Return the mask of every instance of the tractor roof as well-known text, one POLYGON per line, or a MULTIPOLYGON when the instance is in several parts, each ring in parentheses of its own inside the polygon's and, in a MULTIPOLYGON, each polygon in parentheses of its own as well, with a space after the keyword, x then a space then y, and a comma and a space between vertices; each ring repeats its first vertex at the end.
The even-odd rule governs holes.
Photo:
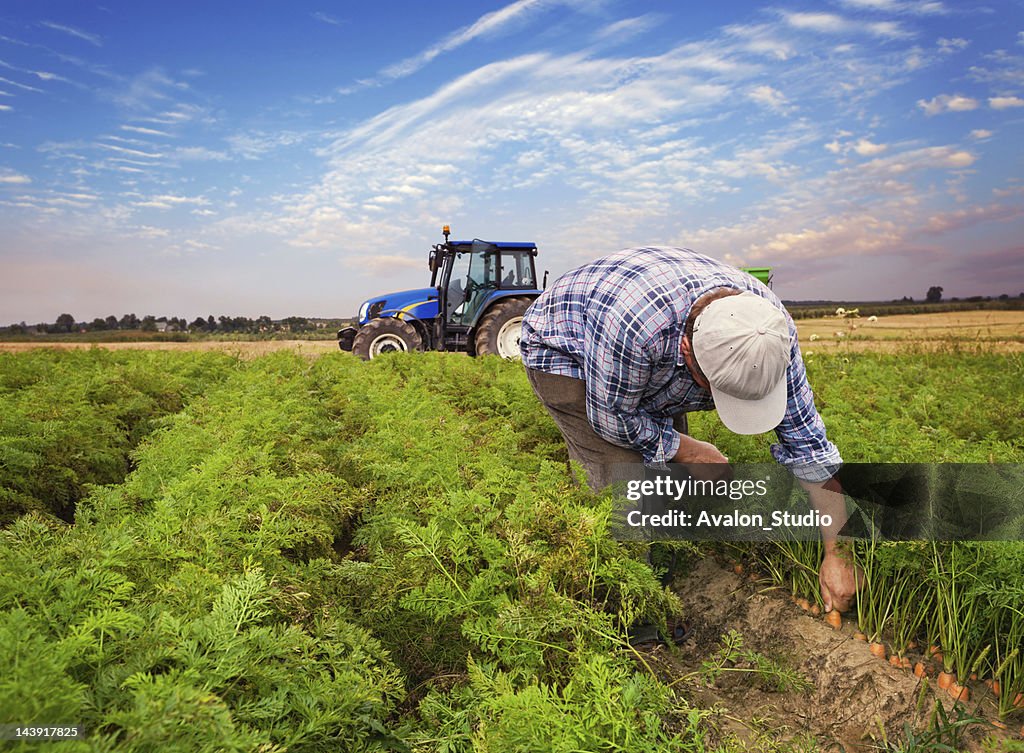
MULTIPOLYGON (((531 250, 537 248, 536 244, 531 242, 501 242, 483 241, 500 249, 518 250, 531 250)), ((452 241, 451 244, 457 246, 467 246, 472 245, 473 240, 459 240, 457 241, 452 241)))

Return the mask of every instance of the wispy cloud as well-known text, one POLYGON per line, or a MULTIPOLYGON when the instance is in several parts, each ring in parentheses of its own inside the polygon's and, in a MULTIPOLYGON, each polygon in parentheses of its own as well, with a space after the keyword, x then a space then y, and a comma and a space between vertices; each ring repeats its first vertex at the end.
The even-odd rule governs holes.
POLYGON ((96 144, 97 147, 122 154, 126 154, 135 157, 151 159, 159 159, 165 156, 161 153, 145 152, 145 151, 123 147, 112 144, 108 144, 100 142, 96 144))
POLYGON ((166 137, 170 137, 172 135, 164 131, 145 127, 126 125, 121 125, 120 128, 126 131, 147 135, 166 137))
POLYGON ((961 112, 975 110, 980 105, 976 99, 958 94, 949 95, 943 94, 928 100, 918 100, 917 104, 924 112, 926 116, 932 116, 947 112, 961 112))
POLYGON ((939 38, 937 41, 937 46, 941 54, 951 54, 965 50, 970 44, 968 40, 961 38, 939 38))
POLYGON ((931 15, 943 15, 950 12, 944 3, 933 0, 840 0, 841 4, 854 10, 875 11, 891 13, 926 16, 931 15))
POLYGON ((311 17, 316 20, 329 25, 338 26, 342 26, 345 22, 332 16, 320 11, 317 11, 310 14, 311 17))
POLYGON ((25 91, 29 91, 37 93, 44 93, 44 90, 28 85, 20 83, 4 77, 0 77, 0 82, 5 84, 25 91))
POLYGON ((660 14, 649 13, 644 15, 620 20, 607 25, 599 30, 594 35, 594 40, 613 40, 617 42, 624 42, 643 34, 662 23, 665 17, 660 14))
POLYGON ((12 106, 8 105, 0 104, 0 111, 6 112, 11 111, 13 110, 12 106))
POLYGON ((100 36, 84 31, 80 29, 48 21, 41 21, 41 25, 48 28, 77 38, 88 42, 93 45, 98 47, 102 46, 102 40, 100 36))
POLYGON ((829 34, 867 34, 873 36, 892 39, 901 39, 914 36, 897 22, 887 21, 870 22, 853 19, 835 14, 823 12, 794 12, 782 11, 781 16, 790 27, 798 30, 829 34))
POLYGON ((999 110, 1011 108, 1015 108, 1024 106, 1024 99, 1014 96, 1000 96, 988 98, 989 106, 993 109, 999 110))
POLYGON ((29 177, 6 168, 0 168, 0 185, 5 185, 9 186, 16 185, 25 185, 31 183, 31 179, 29 177))
POLYGON ((876 156, 884 152, 888 148, 886 144, 882 144, 874 143, 867 139, 861 137, 852 147, 853 151, 857 154, 865 157, 876 156))
POLYGON ((767 85, 762 85, 756 87, 749 92, 748 96, 752 101, 777 111, 782 111, 788 109, 789 103, 784 95, 776 89, 767 85))
POLYGON ((510 27, 526 23, 533 17, 556 6, 573 6, 586 4, 586 0, 518 0, 480 17, 476 21, 455 31, 437 43, 412 56, 384 68, 375 77, 359 80, 353 85, 339 89, 339 93, 349 94, 364 88, 381 85, 411 75, 424 67, 441 55, 455 50, 477 39, 498 35, 510 27))

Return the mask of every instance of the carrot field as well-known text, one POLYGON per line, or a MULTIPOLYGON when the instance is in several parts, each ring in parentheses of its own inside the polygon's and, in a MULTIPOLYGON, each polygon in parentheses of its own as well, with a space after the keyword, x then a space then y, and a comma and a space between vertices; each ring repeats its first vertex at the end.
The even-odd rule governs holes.
MULTIPOLYGON (((82 725, 86 738, 58 744, 65 751, 558 751, 1024 751, 1024 546, 1018 542, 852 543, 865 576, 858 605, 836 628, 824 622, 816 589, 817 542, 658 546, 649 563, 645 544, 614 541, 610 531, 611 502, 577 484, 561 439, 515 362, 432 353, 401 354, 364 363, 346 353, 90 349, 0 352, 0 724, 82 725), (690 618, 695 634, 682 647, 635 651, 624 639, 631 623, 690 618)), ((816 351, 806 359, 819 409, 846 462, 1024 463, 1024 354, 951 344, 909 352, 816 351)), ((770 462, 771 436, 732 436, 711 413, 691 417, 691 433, 718 444, 733 462, 770 462)), ((8 742, 16 750, 37 750, 40 742, 8 742)))

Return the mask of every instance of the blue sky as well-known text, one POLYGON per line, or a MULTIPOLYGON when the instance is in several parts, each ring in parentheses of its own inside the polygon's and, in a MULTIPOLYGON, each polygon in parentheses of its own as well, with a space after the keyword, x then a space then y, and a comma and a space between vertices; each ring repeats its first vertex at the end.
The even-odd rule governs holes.
POLYGON ((0 5, 0 323, 50 321, 64 311, 82 320, 110 314, 347 316, 369 295, 426 284, 426 253, 446 222, 459 237, 538 242, 541 266, 554 276, 589 259, 634 245, 684 245, 734 263, 775 266, 777 293, 788 299, 889 299, 944 286, 946 296, 1024 292, 1024 4, 1018 0, 954 3, 949 0, 858 0, 698 3, 579 0, 419 3, 86 2, 41 0, 0 5))

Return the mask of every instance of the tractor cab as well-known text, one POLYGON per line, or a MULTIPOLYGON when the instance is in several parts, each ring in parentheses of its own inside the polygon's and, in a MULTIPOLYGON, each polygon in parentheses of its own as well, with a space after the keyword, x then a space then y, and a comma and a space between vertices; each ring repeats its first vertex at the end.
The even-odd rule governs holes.
MULTIPOLYGON (((488 242, 477 239, 472 241, 448 241, 448 226, 445 226, 445 243, 436 245, 429 256, 433 285, 437 288, 439 296, 439 315, 435 321, 435 341, 439 349, 477 352, 476 335, 495 305, 517 299, 527 304, 539 294, 534 260, 538 249, 534 243, 488 242)), ((522 311, 504 326, 499 335, 498 351, 500 355, 513 358, 518 350, 518 339, 522 311)))

